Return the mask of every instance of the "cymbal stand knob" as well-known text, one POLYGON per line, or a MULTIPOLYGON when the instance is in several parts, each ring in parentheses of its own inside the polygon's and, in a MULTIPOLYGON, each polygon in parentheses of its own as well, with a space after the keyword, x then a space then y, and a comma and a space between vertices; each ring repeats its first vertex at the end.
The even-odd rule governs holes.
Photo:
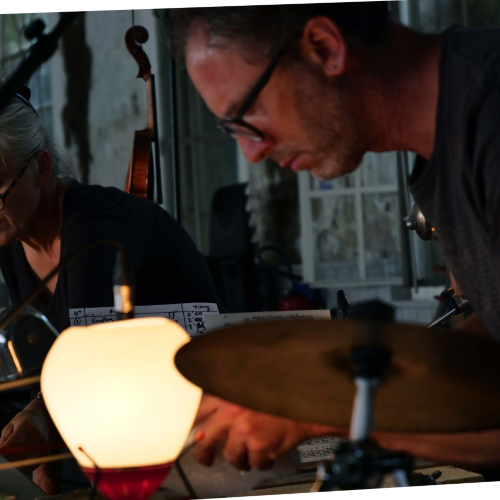
POLYGON ((426 220, 423 214, 416 203, 414 205, 412 210, 412 214, 404 218, 403 221, 405 225, 408 230, 415 231, 420 238, 424 240, 432 240, 432 235, 433 229, 431 224, 426 220))
POLYGON ((403 221, 405 225, 408 230, 413 230, 413 231, 417 229, 417 224, 415 219, 411 216, 406 216, 403 220, 403 221))

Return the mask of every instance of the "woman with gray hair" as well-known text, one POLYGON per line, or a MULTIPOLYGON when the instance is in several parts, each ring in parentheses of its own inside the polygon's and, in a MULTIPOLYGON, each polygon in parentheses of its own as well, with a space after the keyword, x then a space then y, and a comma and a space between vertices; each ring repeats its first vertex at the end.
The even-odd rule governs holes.
MULTIPOLYGON (((29 102, 29 89, 15 96, 9 105, 0 115, 0 266, 13 306, 24 300, 61 261, 92 242, 103 239, 113 239, 122 244, 126 250, 135 274, 135 305, 141 306, 179 304, 197 302, 213 304, 215 309, 221 309, 206 262, 182 227, 164 210, 155 203, 123 192, 118 189, 84 185, 69 177, 61 159, 40 122, 38 115, 29 102)), ((101 246, 87 253, 49 281, 45 290, 32 304, 47 317, 59 332, 70 326, 70 310, 81 308, 111 308, 114 304, 112 287, 116 248, 101 246)), ((0 447, 30 446, 48 442, 55 431, 40 396, 35 399, 4 428, 0 438, 0 447)), ((56 492, 57 486, 47 467, 41 466, 34 471, 34 480, 48 493, 56 492)), ((16 454, 15 460, 27 457, 16 454)))

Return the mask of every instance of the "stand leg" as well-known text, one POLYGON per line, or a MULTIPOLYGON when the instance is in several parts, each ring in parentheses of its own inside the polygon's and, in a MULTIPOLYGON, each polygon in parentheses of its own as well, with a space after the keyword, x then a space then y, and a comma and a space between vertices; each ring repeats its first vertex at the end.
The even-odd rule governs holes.
POLYGON ((410 486, 408 477, 407 472, 403 469, 397 469, 392 472, 392 474, 396 483, 397 487, 405 487, 410 486))

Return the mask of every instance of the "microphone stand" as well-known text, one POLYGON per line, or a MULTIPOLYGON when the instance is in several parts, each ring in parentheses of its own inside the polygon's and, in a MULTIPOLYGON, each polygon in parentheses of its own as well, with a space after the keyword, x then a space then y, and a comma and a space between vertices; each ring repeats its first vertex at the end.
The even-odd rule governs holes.
POLYGON ((23 60, 12 74, 6 81, 0 90, 0 113, 3 111, 10 101, 23 85, 27 83, 29 79, 38 68, 51 57, 56 50, 58 41, 63 34, 65 30, 76 18, 81 13, 77 12, 62 13, 58 23, 52 31, 46 35, 42 33, 46 25, 41 20, 36 20, 29 25, 25 30, 25 34, 28 39, 38 38, 37 42, 31 46, 29 55, 23 60))

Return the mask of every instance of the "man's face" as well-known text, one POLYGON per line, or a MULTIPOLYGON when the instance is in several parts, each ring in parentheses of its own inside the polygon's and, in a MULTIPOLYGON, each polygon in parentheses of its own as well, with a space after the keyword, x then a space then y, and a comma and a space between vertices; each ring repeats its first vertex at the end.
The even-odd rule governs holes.
MULTIPOLYGON (((265 134, 263 142, 256 142, 244 137, 236 138, 247 160, 254 163, 270 157, 284 167, 288 166, 295 171, 308 170, 317 177, 327 179, 352 172, 359 164, 366 149, 359 138, 349 92, 340 79, 330 80, 316 73, 304 64, 297 64, 293 68, 280 61, 268 83, 260 93, 251 109, 244 115, 243 119, 265 134)), ((209 108, 220 118, 234 115, 265 69, 269 61, 253 64, 246 62, 236 47, 208 46, 204 34, 195 32, 189 39, 186 49, 187 69, 194 84, 209 108)))

